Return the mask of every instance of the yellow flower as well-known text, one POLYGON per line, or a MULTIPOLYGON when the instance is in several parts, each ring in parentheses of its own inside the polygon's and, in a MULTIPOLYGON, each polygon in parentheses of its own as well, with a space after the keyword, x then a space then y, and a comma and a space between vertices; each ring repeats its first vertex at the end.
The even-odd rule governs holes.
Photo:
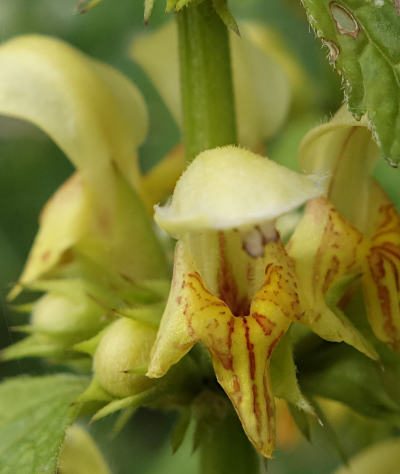
POLYGON ((399 438, 391 438, 376 443, 364 449, 358 454, 351 458, 347 466, 344 466, 335 471, 334 474, 373 474, 377 472, 381 474, 388 474, 395 473, 398 469, 400 461, 399 454, 400 441, 399 438))
POLYGON ((110 67, 86 56, 60 40, 37 36, 24 36, 5 43, 0 47, 0 110, 2 114, 28 120, 45 131, 65 153, 78 170, 56 193, 42 212, 40 229, 20 281, 24 286, 51 273, 82 255, 91 260, 98 262, 133 280, 166 276, 166 266, 162 251, 154 235, 151 222, 145 211, 141 198, 143 194, 136 150, 147 134, 147 111, 141 94, 129 80, 110 67))
POLYGON ((319 185, 311 179, 286 169, 267 159, 236 147, 230 146, 206 151, 200 154, 183 174, 176 186, 171 202, 165 206, 156 208, 155 219, 162 228, 180 239, 175 250, 174 272, 171 291, 153 350, 148 372, 149 377, 160 377, 186 354, 195 343, 202 341, 210 351, 217 379, 233 403, 248 436, 259 452, 266 456, 271 456, 275 440, 274 403, 269 376, 269 362, 274 349, 292 321, 300 317, 301 313, 292 264, 274 227, 274 220, 280 215, 293 209, 321 192, 319 185))
MULTIPOLYGON (((318 222, 321 238, 314 241, 315 254, 323 252, 325 261, 325 271, 318 277, 328 279, 330 289, 341 280, 361 276, 361 280, 369 322, 377 338, 388 344, 396 351, 400 353, 400 291, 398 277, 400 270, 400 217, 393 204, 371 174, 380 153, 379 149, 374 141, 366 119, 356 122, 343 107, 329 123, 315 128, 304 138, 300 150, 300 165, 306 172, 330 174, 325 197, 331 201, 335 208, 326 200, 321 200, 317 203, 310 203, 305 215, 292 240, 291 255, 298 260, 296 264, 297 270, 301 263, 297 257, 306 250, 300 248, 305 239, 300 234, 310 233, 310 222, 318 222), (318 206, 318 217, 312 217, 318 206), (336 264, 335 255, 340 259, 340 265, 336 264), (322 232, 322 221, 326 223, 322 232)), ((315 269, 310 266, 304 267, 304 273, 309 275, 309 286, 316 277, 315 269)), ((339 296, 344 297, 345 284, 339 296)), ((346 303, 344 298, 342 306, 346 303)))
POLYGON ((19 282, 10 294, 10 299, 26 287, 48 293, 32 305, 31 326, 21 328, 31 335, 2 351, 2 358, 9 359, 30 356, 43 356, 70 359, 81 355, 71 350, 71 346, 94 336, 116 316, 126 315, 152 327, 159 321, 168 272, 165 255, 155 235, 153 224, 144 204, 145 194, 136 152, 146 136, 148 119, 144 100, 135 85, 114 69, 90 58, 60 40, 37 36, 24 36, 0 45, 0 113, 29 121, 45 131, 78 169, 55 193, 46 204, 40 216, 40 227, 19 282))
POLYGON ((100 451, 91 437, 83 428, 76 424, 67 429, 65 440, 61 452, 58 464, 60 471, 66 474, 86 474, 89 472, 93 474, 112 474, 104 459, 100 451))
MULTIPOLYGON (((234 90, 239 144, 254 150, 262 146, 265 139, 275 134, 287 118, 292 99, 295 108, 300 108, 310 100, 309 85, 306 76, 301 67, 286 48, 277 34, 263 25, 253 22, 245 22, 240 26, 241 32, 240 37, 231 31, 230 35, 234 90)), ((172 114, 178 125, 182 125, 182 114, 180 90, 177 29, 174 22, 169 22, 155 32, 136 38, 131 49, 132 58, 139 63, 153 82, 172 114)))

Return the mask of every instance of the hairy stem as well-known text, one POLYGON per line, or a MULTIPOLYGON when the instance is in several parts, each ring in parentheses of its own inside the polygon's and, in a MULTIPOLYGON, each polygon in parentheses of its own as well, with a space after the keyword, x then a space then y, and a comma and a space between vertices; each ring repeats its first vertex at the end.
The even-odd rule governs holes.
POLYGON ((186 158, 189 162, 201 151, 219 146, 236 143, 236 125, 233 92, 229 40, 229 35, 226 27, 215 11, 211 0, 205 0, 199 4, 195 2, 182 10, 177 16, 180 54, 181 83, 184 119, 184 138, 186 150, 186 158))

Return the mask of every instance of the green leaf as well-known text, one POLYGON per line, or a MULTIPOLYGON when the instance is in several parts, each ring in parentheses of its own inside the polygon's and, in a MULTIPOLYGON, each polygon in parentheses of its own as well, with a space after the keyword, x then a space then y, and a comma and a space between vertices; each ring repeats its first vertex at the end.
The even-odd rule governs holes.
POLYGON ((171 445, 173 453, 177 452, 181 445, 186 435, 191 419, 191 413, 189 409, 183 409, 174 428, 171 439, 171 445))
POLYGON ((289 403, 288 406, 292 417, 297 427, 307 441, 311 442, 311 434, 310 417, 307 413, 300 409, 295 405, 289 403))
POLYGON ((313 353, 308 360, 303 360, 301 364, 302 370, 300 381, 300 386, 309 397, 322 397, 338 401, 343 403, 364 416, 385 420, 393 425, 400 426, 400 404, 394 401, 386 391, 382 380, 381 369, 377 362, 371 360, 348 346, 330 345, 320 348, 318 354, 313 353))
POLYGON ((143 405, 151 399, 155 392, 154 388, 124 398, 118 399, 113 400, 103 407, 96 412, 93 416, 91 422, 96 421, 118 411, 123 410, 129 408, 136 408, 143 405))
POLYGON ((73 423, 79 409, 79 405, 70 405, 85 388, 88 382, 86 378, 69 375, 53 375, 41 377, 20 377, 7 380, 0 385, 0 473, 5 474, 35 474, 47 472, 52 474, 56 470, 58 458, 67 427, 73 423))
POLYGON ((375 138, 385 157, 393 166, 397 166, 400 160, 400 53, 400 20, 393 1, 386 0, 342 0, 338 1, 322 0, 302 0, 307 11, 309 20, 317 35, 329 49, 329 59, 343 79, 345 98, 352 113, 357 119, 366 113, 373 129, 375 138))
POLYGON ((63 354, 65 350, 64 346, 50 339, 45 336, 34 334, 4 348, 0 353, 0 360, 6 361, 19 359, 29 357, 46 357, 48 358, 57 357, 63 354))
POLYGON ((293 358, 293 351, 290 333, 286 333, 282 338, 275 350, 271 360, 271 378, 273 389, 275 396, 282 398, 298 409, 306 412, 311 415, 315 415, 313 409, 301 392, 297 382, 296 367, 293 358))
POLYGON ((86 13, 101 2, 101 0, 80 0, 76 6, 75 9, 77 14, 81 14, 86 13))
POLYGON ((147 24, 150 18, 154 5, 154 0, 145 0, 144 5, 144 16, 145 24, 147 24))
POLYGON ((121 411, 121 412, 118 416, 116 421, 112 429, 111 434, 112 439, 119 435, 120 433, 125 427, 129 421, 135 413, 138 407, 133 406, 125 409, 121 411))
POLYGON ((236 21, 234 17, 230 11, 226 0, 213 0, 213 5, 216 11, 227 28, 232 30, 232 31, 240 36, 239 28, 236 21))
POLYGON ((348 465, 348 456, 345 450, 341 440, 322 410, 316 400, 311 400, 313 408, 317 414, 319 422, 320 427, 322 428, 323 432, 327 439, 334 448, 339 456, 341 460, 344 464, 348 465))

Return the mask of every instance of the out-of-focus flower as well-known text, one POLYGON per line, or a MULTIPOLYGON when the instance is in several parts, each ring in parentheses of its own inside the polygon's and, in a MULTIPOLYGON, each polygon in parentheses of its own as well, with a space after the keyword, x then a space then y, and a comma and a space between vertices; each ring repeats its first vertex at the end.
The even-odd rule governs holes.
MULTIPOLYGON (((263 145, 264 140, 277 132, 287 117, 291 103, 297 110, 310 101, 309 86, 305 73, 276 33, 261 24, 253 22, 244 22, 241 26, 241 37, 232 32, 230 37, 231 43, 233 78, 239 144, 255 150, 263 145)), ((182 122, 182 115, 180 89, 177 29, 175 23, 170 22, 155 32, 136 38, 131 49, 132 58, 139 63, 151 79, 170 110, 179 126, 182 122)))
POLYGON ((19 328, 31 335, 2 351, 3 360, 31 356, 44 356, 87 369, 92 366, 94 373, 91 385, 79 398, 78 402, 95 402, 97 408, 103 406, 95 415, 95 419, 125 408, 133 409, 143 403, 158 403, 167 408, 189 402, 198 388, 197 376, 190 360, 184 361, 177 370, 158 382, 145 377, 149 356, 169 288, 168 271, 165 255, 156 234, 148 209, 150 203, 159 198, 162 188, 158 169, 168 170, 170 160, 165 161, 144 179, 138 168, 137 151, 147 132, 147 111, 141 95, 131 82, 112 68, 93 60, 59 40, 29 35, 13 40, 0 46, 0 112, 29 121, 41 128, 55 141, 78 170, 56 192, 46 205, 40 217, 40 228, 22 275, 11 297, 25 287, 47 293, 28 307, 32 312, 31 324, 19 328), (186 374, 191 374, 190 382, 186 382, 186 374))
POLYGON ((0 51, 1 76, 0 81, 0 113, 30 121, 47 132, 77 168, 78 172, 60 189, 47 205, 41 217, 41 226, 21 279, 21 284, 27 284, 53 270, 60 263, 73 257, 70 251, 84 254, 107 265, 113 266, 130 278, 149 278, 165 274, 162 253, 152 231, 150 220, 146 217, 140 197, 142 191, 137 159, 137 148, 145 138, 147 127, 147 112, 141 95, 131 82, 112 68, 91 59, 59 40, 35 36, 26 36, 2 44, 0 51), (140 247, 140 251, 133 257, 132 249, 140 247))
POLYGON ((362 451, 351 459, 350 460, 348 466, 344 466, 337 470, 334 474, 374 474, 378 472, 381 474, 393 474, 397 472, 400 464, 400 438, 394 438, 382 441, 371 446, 362 451))
POLYGON ((153 225, 143 202, 144 193, 137 158, 137 149, 146 136, 148 119, 146 107, 140 93, 128 79, 110 67, 91 59, 65 43, 55 39, 36 36, 25 36, 10 41, 0 46, 0 113, 27 120, 44 130, 57 144, 77 168, 75 174, 60 187, 46 205, 40 217, 40 227, 20 280, 11 294, 13 298, 23 287, 50 292, 33 306, 32 326, 26 329, 34 335, 4 351, 3 357, 8 358, 30 355, 56 354, 74 344, 93 336, 116 315, 115 310, 142 304, 154 303, 163 297, 159 290, 168 273, 165 256, 153 230, 153 225))
POLYGON ((67 430, 58 465, 60 471, 64 474, 93 474, 111 474, 111 473, 101 453, 88 433, 78 425, 74 425, 67 430))

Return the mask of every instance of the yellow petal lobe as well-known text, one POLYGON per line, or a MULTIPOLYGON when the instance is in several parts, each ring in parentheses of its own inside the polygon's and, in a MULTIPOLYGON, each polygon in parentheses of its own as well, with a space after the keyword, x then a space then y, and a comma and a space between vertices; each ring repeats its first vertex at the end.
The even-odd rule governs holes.
POLYGON ((368 318, 376 336, 390 346, 395 352, 400 352, 400 259, 400 217, 393 204, 379 186, 375 184, 371 193, 371 200, 372 206, 370 231, 374 232, 370 240, 369 252, 364 262, 364 270, 362 280, 368 318))
POLYGON ((178 242, 176 249, 174 273, 170 295, 153 350, 148 372, 149 377, 159 377, 165 374, 169 368, 187 353, 196 342, 202 341, 210 351, 217 379, 227 394, 239 416, 247 435, 259 452, 265 456, 271 456, 275 440, 275 410, 269 375, 269 361, 273 351, 282 336, 299 311, 296 285, 290 263, 280 242, 270 242, 265 249, 266 260, 265 279, 261 287, 256 293, 246 314, 234 315, 227 303, 210 292, 195 269, 182 242, 178 242))
POLYGON ((350 279, 361 273, 361 262, 365 257, 366 247, 362 234, 342 217, 325 198, 320 197, 312 200, 308 203, 305 214, 290 241, 288 247, 288 254, 294 259, 299 285, 299 292, 305 311, 301 321, 326 340, 339 342, 344 341, 373 358, 377 357, 374 350, 347 318, 335 301, 331 305, 329 299, 331 294, 344 278, 350 279))

